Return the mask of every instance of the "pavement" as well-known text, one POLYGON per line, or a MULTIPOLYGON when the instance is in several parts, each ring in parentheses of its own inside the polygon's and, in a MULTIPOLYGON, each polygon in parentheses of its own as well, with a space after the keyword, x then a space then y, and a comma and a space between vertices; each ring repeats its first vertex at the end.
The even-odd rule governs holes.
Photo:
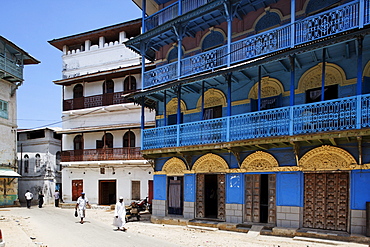
POLYGON ((256 234, 259 230, 255 227, 251 233, 227 231, 209 227, 185 225, 154 224, 150 222, 151 214, 144 214, 140 221, 132 220, 126 224, 127 232, 115 231, 112 222, 115 212, 109 207, 95 207, 87 210, 86 224, 79 224, 79 220, 73 216, 74 210, 70 209, 55 208, 51 205, 47 205, 43 208, 33 207, 29 209, 23 207, 13 208, 0 208, 0 228, 7 247, 27 247, 31 246, 46 247, 62 247, 107 246, 111 247, 118 246, 132 246, 139 247, 144 246, 173 247, 177 246, 196 247, 216 246, 231 247, 328 247, 336 246, 357 247, 366 247, 370 245, 350 242, 304 237, 281 237, 256 234))

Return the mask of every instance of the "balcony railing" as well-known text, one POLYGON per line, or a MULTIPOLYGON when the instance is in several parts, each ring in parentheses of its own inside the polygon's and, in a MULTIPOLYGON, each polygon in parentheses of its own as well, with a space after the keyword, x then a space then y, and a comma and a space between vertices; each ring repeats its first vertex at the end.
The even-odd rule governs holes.
POLYGON ((181 124, 157 128, 149 129, 143 131, 143 145, 144 149, 151 149, 169 147, 176 147, 194 145, 198 145, 263 138, 282 136, 291 136, 305 134, 311 134, 321 132, 349 130, 365 128, 370 127, 370 94, 320 102, 279 108, 249 113, 214 119, 181 124))
POLYGON ((291 47, 323 38, 332 35, 359 28, 370 23, 370 0, 365 0, 363 8, 359 1, 354 1, 307 18, 294 22, 295 39, 291 40, 292 32, 292 27, 290 24, 263 32, 232 43, 230 53, 228 54, 226 47, 219 47, 209 51, 192 56, 170 64, 164 65, 144 73, 144 88, 162 84, 167 82, 198 73, 209 71, 218 67, 227 66, 227 56, 230 56, 230 62, 233 64, 260 56, 270 54, 291 47), (181 72, 177 71, 177 62, 181 63, 181 72))
POLYGON ((92 149, 76 150, 62 151, 61 160, 62 162, 83 161, 93 161, 116 160, 140 160, 144 159, 142 156, 141 151, 139 147, 134 147, 132 148, 112 148, 92 149))
POLYGON ((126 93, 129 93, 131 91, 124 91, 126 92, 122 92, 108 93, 104 94, 78 98, 65 100, 63 102, 63 111, 64 111, 89 108, 94 107, 104 106, 117 104, 128 103, 129 101, 123 98, 122 95, 126 93))
POLYGON ((4 55, 2 54, 0 54, 0 70, 4 70, 3 71, 12 75, 20 79, 23 79, 23 66, 17 65, 16 62, 8 58, 4 57, 4 55))
POLYGON ((175 18, 182 14, 184 14, 201 6, 202 6, 214 0, 181 0, 174 3, 160 10, 154 14, 146 18, 145 19, 145 27, 147 31, 151 30, 157 26, 162 24, 175 18), (179 2, 181 3, 181 8, 179 11, 179 2))

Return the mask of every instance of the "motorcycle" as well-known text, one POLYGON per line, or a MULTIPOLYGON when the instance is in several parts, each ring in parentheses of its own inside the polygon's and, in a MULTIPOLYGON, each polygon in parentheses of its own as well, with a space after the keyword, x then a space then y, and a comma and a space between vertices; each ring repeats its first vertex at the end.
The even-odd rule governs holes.
POLYGON ((128 222, 131 218, 135 218, 135 216, 137 220, 140 221, 140 217, 141 217, 139 213, 139 208, 136 202, 133 202, 129 205, 131 206, 126 206, 126 222, 128 222))
POLYGON ((151 211, 151 205, 148 201, 148 197, 147 197, 144 199, 136 202, 139 209, 139 211, 149 211, 151 214, 152 209, 151 211))

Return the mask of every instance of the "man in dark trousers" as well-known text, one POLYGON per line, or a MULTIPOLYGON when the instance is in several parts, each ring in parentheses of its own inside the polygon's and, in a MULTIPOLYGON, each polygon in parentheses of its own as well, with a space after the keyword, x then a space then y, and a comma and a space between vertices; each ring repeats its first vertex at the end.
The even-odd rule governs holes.
POLYGON ((59 207, 59 201, 60 195, 58 190, 55 190, 54 196, 55 198, 55 207, 59 207))
POLYGON ((27 208, 31 209, 30 208, 31 206, 31 202, 33 198, 33 195, 28 189, 25 194, 25 196, 27 204, 27 208))

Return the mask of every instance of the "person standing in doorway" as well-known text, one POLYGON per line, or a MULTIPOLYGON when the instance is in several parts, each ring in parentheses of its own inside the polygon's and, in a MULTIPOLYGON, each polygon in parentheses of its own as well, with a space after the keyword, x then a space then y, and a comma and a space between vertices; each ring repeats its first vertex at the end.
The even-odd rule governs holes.
POLYGON ((27 209, 28 207, 30 210, 31 206, 31 202, 33 198, 33 195, 28 189, 25 194, 26 201, 27 205, 27 209))
POLYGON ((54 196, 55 200, 55 207, 59 207, 59 201, 60 195, 58 190, 55 190, 54 196))
POLYGON ((38 196, 39 204, 39 208, 42 208, 42 206, 44 202, 44 196, 42 192, 43 191, 40 191, 38 196))
POLYGON ((75 206, 76 211, 78 208, 78 212, 81 219, 80 222, 82 224, 84 223, 83 219, 85 218, 85 213, 86 207, 90 207, 90 205, 88 199, 86 197, 84 192, 82 192, 80 197, 77 199, 76 208, 75 206))
POLYGON ((117 231, 118 230, 126 231, 127 229, 124 227, 126 223, 126 211, 125 204, 123 200, 123 197, 121 196, 115 206, 115 209, 113 225, 117 227, 117 231))

